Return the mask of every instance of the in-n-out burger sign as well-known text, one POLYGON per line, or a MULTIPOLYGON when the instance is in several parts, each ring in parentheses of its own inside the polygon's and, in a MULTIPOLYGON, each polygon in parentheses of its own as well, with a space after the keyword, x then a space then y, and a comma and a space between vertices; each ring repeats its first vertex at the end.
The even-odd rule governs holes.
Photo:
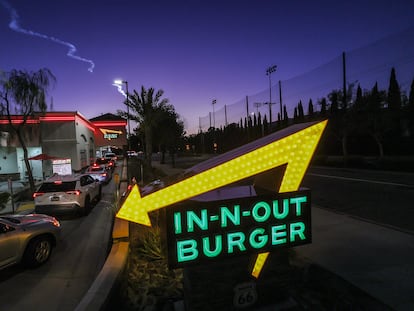
POLYGON ((103 129, 101 128, 100 130, 103 134, 104 138, 109 140, 113 139, 117 139, 122 133, 122 131, 107 129, 103 129))
POLYGON ((173 268, 239 255, 269 251, 282 247, 291 247, 311 243, 312 238, 311 231, 310 191, 305 189, 300 191, 219 201, 203 202, 188 202, 170 207, 167 211, 167 242, 169 262, 169 266, 173 268))

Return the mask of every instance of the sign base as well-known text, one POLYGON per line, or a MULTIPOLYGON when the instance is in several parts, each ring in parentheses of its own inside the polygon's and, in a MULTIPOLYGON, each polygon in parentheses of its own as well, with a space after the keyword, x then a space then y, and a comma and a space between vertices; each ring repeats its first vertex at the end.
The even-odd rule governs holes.
POLYGON ((300 276, 296 275, 295 270, 289 265, 288 254, 288 250, 283 249, 271 253, 259 279, 256 279, 251 276, 249 268, 254 260, 253 256, 245 256, 229 258, 220 262, 215 262, 201 266, 187 267, 184 268, 184 303, 186 311, 213 310, 217 311, 240 310, 255 310, 259 307, 269 305, 277 305, 281 304, 289 298, 289 293, 294 284, 300 276))

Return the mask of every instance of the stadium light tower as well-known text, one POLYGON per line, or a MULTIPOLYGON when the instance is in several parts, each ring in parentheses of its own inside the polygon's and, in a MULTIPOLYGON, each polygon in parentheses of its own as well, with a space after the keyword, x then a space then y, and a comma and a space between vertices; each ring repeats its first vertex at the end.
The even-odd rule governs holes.
POLYGON ((272 112, 271 108, 272 104, 272 99, 271 82, 271 74, 276 71, 277 66, 275 65, 268 67, 266 71, 266 74, 269 78, 269 98, 270 96, 269 105, 269 123, 271 127, 272 121, 272 112))

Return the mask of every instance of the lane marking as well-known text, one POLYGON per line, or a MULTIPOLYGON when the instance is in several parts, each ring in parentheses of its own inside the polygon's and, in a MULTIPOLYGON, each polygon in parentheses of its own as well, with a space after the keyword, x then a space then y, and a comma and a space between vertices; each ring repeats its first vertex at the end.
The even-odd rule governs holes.
POLYGON ((364 182, 369 183, 386 185, 395 186, 405 187, 410 188, 414 188, 414 185, 412 185, 397 183, 381 181, 379 181, 364 179, 355 178, 345 177, 340 176, 328 175, 312 173, 308 173, 307 175, 318 177, 328 178, 342 180, 351 181, 364 182))

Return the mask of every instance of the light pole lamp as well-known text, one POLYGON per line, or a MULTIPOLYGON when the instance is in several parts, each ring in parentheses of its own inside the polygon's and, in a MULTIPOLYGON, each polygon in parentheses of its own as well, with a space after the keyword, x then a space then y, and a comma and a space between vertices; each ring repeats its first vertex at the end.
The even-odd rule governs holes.
POLYGON ((128 85, 128 81, 124 80, 116 80, 113 82, 117 85, 120 85, 125 84, 126 90, 126 97, 127 115, 127 127, 128 131, 127 134, 128 150, 132 149, 131 148, 130 143, 130 130, 129 113, 129 98, 128 85))
POLYGON ((271 126, 272 122, 272 113, 271 109, 272 103, 272 99, 271 82, 271 74, 276 71, 277 66, 275 65, 268 67, 266 71, 266 75, 269 76, 269 98, 270 96, 269 105, 269 123, 271 126))

